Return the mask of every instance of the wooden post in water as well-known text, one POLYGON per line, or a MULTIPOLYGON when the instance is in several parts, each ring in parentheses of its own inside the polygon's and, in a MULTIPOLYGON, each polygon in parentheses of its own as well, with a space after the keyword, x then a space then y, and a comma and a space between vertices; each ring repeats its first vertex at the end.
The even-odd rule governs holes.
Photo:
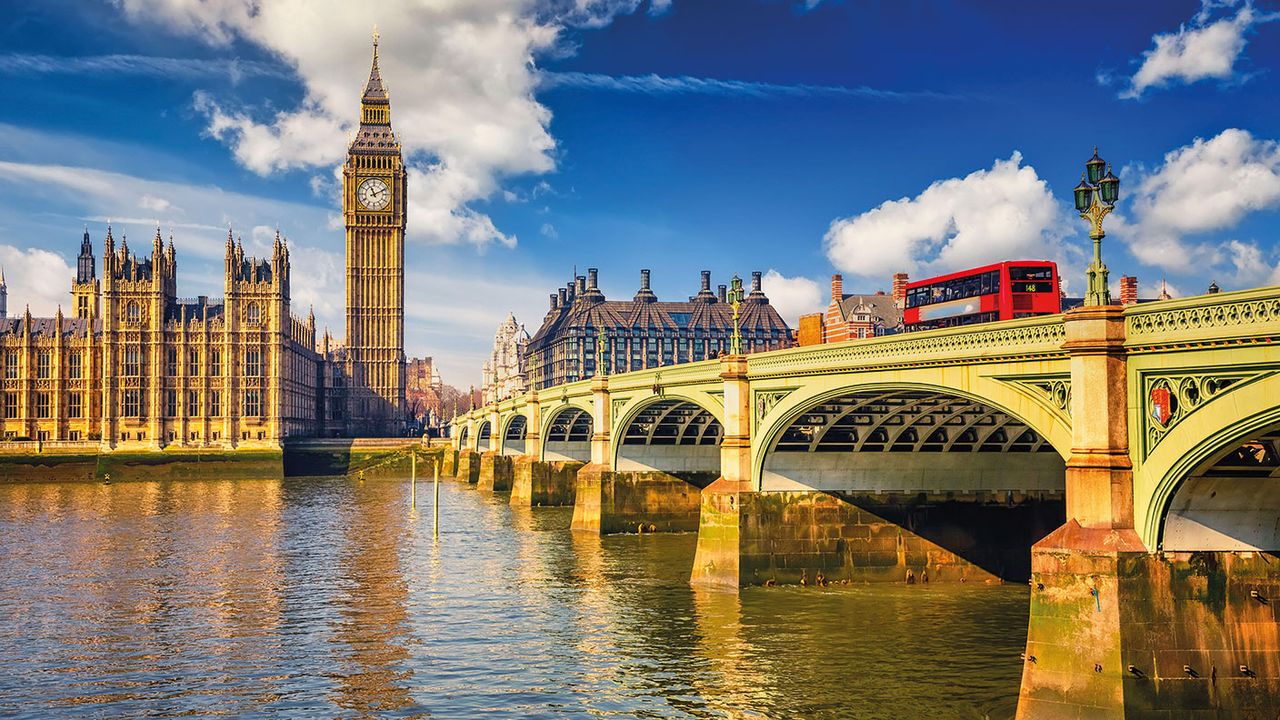
POLYGON ((416 451, 413 451, 411 457, 411 509, 416 508, 416 451))
POLYGON ((433 505, 434 515, 434 535, 438 540, 439 530, 439 486, 440 460, 438 457, 433 464, 434 484, 434 501, 433 505))

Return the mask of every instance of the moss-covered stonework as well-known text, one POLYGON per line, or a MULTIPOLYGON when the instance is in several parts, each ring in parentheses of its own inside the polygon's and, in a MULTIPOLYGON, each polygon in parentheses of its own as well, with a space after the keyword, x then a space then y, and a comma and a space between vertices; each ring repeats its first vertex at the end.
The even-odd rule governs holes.
POLYGON ((100 481, 108 478, 113 481, 156 480, 265 479, 283 477, 282 452, 262 450, 211 451, 164 450, 152 452, 58 453, 0 455, 0 481, 24 482, 100 481))
POLYGON ((94 481, 102 479, 97 475, 98 461, 98 454, 35 454, 15 455, 0 455, 0 481, 9 482, 49 482, 94 481))
POLYGON ((414 455, 417 457, 417 469, 419 477, 429 477, 432 472, 432 463, 436 462, 436 451, 427 449, 417 442, 379 446, 326 442, 317 442, 287 446, 284 452, 284 474, 291 477, 304 476, 350 476, 368 479, 389 478, 408 478, 413 470, 414 455))
POLYGON ((1031 606, 1026 657, 1018 713, 1019 720, 1057 720, 1063 718, 1141 719, 1206 718, 1278 718, 1280 712, 1280 557, 1272 553, 1236 552, 1148 553, 1133 530, 1090 530, 1071 522, 1034 547, 1031 606))
POLYGON ((458 462, 458 451, 450 447, 446 446, 441 451, 441 468, 440 472, 443 477, 455 477, 457 472, 458 462))
POLYGON ((519 456, 514 459, 513 476, 510 504, 514 506, 534 507, 543 506, 565 506, 574 504, 576 491, 576 477, 579 470, 585 465, 581 462, 563 461, 547 462, 535 460, 527 456, 519 456))
POLYGON ((464 449, 458 452, 456 469, 454 475, 458 479, 470 483, 478 483, 480 466, 480 454, 471 450, 464 449))
POLYGON ((505 492, 511 490, 513 477, 513 462, 511 457, 492 452, 486 452, 481 454, 477 485, 479 489, 494 492, 505 492))
POLYGON ((751 492, 717 481, 702 494, 699 536, 692 581, 704 585, 736 587, 769 583, 787 584, 825 582, 959 582, 1024 581, 1029 574, 1028 559, 1031 545, 1062 520, 1062 501, 1027 498, 1002 501, 916 495, 910 497, 847 495, 817 492, 751 492))
POLYGON ((689 532, 698 529, 701 488, 709 484, 715 477, 709 473, 690 473, 681 477, 657 471, 633 472, 614 472, 597 465, 587 465, 578 470, 572 529, 603 534, 649 532, 689 532))

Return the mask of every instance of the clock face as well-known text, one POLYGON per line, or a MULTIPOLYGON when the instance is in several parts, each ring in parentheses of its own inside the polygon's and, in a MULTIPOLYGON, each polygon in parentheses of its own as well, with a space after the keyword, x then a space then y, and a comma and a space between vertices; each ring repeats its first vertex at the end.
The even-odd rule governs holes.
POLYGON ((376 178, 370 178, 361 182, 357 189, 357 199, 364 208, 375 211, 384 209, 390 202, 390 195, 389 188, 383 180, 376 178))

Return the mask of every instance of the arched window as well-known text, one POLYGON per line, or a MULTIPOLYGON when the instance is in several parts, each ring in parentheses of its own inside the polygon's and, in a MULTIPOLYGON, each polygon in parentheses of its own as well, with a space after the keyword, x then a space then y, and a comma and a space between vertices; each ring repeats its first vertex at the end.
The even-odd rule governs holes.
POLYGON ((251 324, 257 324, 260 320, 260 312, 258 306, 255 304, 249 304, 246 309, 246 321, 251 324))
POLYGON ((127 321, 131 323, 138 323, 140 320, 140 308, 137 302, 131 302, 127 305, 126 314, 127 321))

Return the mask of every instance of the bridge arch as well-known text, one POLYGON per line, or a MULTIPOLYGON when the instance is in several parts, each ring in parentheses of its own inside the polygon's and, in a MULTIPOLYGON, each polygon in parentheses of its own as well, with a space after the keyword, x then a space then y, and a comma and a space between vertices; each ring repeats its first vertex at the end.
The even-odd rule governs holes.
POLYGON ((666 392, 656 396, 644 396, 623 407, 613 433, 613 468, 619 472, 635 472, 658 471, 680 476, 699 477, 703 486, 716 478, 720 471, 719 445, 723 437, 722 408, 708 397, 692 394, 666 392))
POLYGON ((545 415, 542 443, 542 459, 546 461, 575 461, 589 463, 591 456, 591 441, 594 425, 590 410, 575 404, 566 404, 557 407, 545 415))
POLYGON ((488 451, 490 438, 493 431, 492 425, 489 420, 482 420, 477 427, 476 439, 477 443, 476 451, 483 452, 488 451))
POLYGON ((525 438, 528 425, 528 419, 524 414, 514 413, 503 420, 504 421, 499 452, 503 455, 514 456, 523 455, 525 450, 525 438))
POLYGON ((464 423, 464 424, 454 426, 459 428, 458 433, 456 449, 460 451, 468 449, 469 431, 468 425, 464 423))
POLYGON ((1280 374, 1274 374, 1215 397, 1170 429, 1135 474, 1135 512, 1142 538, 1149 548, 1171 551, 1195 551, 1280 550, 1280 440, 1280 374))

